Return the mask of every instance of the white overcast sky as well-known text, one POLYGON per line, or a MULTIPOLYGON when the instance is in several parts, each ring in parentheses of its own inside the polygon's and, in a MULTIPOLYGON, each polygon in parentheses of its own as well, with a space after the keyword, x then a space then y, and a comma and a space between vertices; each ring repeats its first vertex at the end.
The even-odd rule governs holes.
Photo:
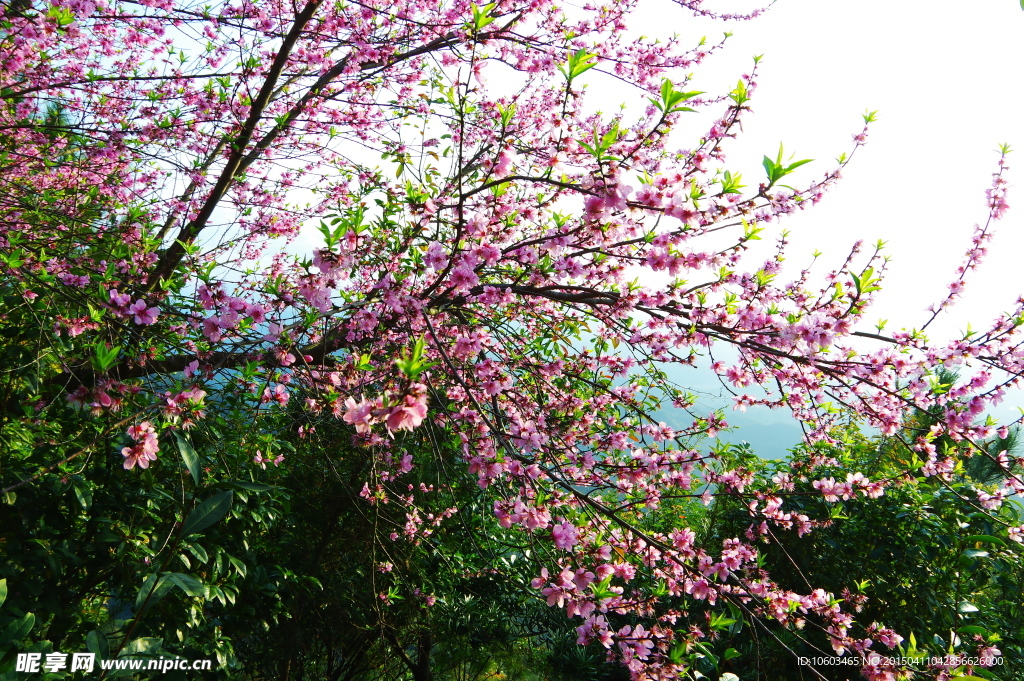
MULTIPOLYGON (((781 142, 799 158, 817 158, 794 178, 794 186, 818 176, 850 143, 865 110, 879 110, 867 145, 858 151, 840 183, 817 205, 781 223, 793 233, 792 263, 802 267, 816 248, 831 262, 840 261, 855 240, 886 240, 893 263, 876 312, 868 317, 890 319, 889 329, 920 326, 926 318, 924 308, 941 299, 969 241, 973 225, 986 217, 984 192, 996 167, 998 145, 1005 142, 1018 151, 1010 154, 1010 212, 999 222, 987 262, 945 324, 934 329, 933 336, 983 326, 1024 292, 1024 115, 1024 12, 1017 0, 980 0, 969 2, 905 0, 842 2, 822 0, 779 0, 763 17, 747 22, 718 23, 694 21, 665 0, 653 0, 640 18, 651 35, 669 31, 717 39, 725 28, 734 34, 725 48, 694 71, 694 86, 710 93, 731 88, 740 73, 749 71, 752 55, 763 55, 752 112, 745 120, 743 133, 731 146, 729 163, 753 186, 762 179, 761 156, 774 153, 781 142)), ((707 0, 706 7, 724 11, 743 6, 739 0, 707 0)))
MULTIPOLYGON (((990 255, 944 323, 928 328, 933 341, 957 335, 969 325, 981 329, 1024 292, 1024 12, 1017 0, 978 0, 971 2, 905 0, 842 2, 823 0, 779 0, 763 17, 747 22, 720 23, 694 20, 667 0, 650 0, 639 17, 643 33, 653 36, 670 34, 717 39, 724 29, 734 33, 726 47, 694 71, 694 87, 712 94, 732 88, 740 74, 748 72, 754 55, 762 55, 757 90, 741 136, 729 147, 729 169, 744 172, 744 181, 753 187, 762 180, 761 157, 775 152, 780 142, 799 158, 817 158, 794 177, 795 186, 819 176, 839 154, 850 149, 851 135, 860 130, 864 110, 878 110, 867 145, 858 151, 840 183, 817 205, 774 225, 769 241, 782 227, 792 231, 790 261, 796 270, 808 263, 815 249, 825 253, 819 265, 840 263, 855 240, 885 240, 892 262, 878 303, 867 319, 889 319, 888 330, 918 327, 927 319, 926 307, 942 299, 969 242, 973 226, 986 218, 985 191, 996 168, 998 144, 1007 143, 1017 151, 1009 155, 1010 212, 997 224, 990 255)), ((729 440, 749 439, 762 454, 777 456, 800 435, 794 423, 781 412, 727 413, 740 428, 729 440)), ((1024 399, 1011 395, 995 415, 1012 421, 1024 399)), ((738 0, 706 0, 706 7, 722 11, 748 8, 738 0)))

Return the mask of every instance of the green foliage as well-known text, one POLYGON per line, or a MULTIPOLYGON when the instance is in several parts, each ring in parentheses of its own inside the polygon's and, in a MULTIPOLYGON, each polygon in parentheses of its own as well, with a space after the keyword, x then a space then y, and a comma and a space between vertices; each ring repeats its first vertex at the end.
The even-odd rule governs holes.
POLYGON ((413 381, 417 380, 422 372, 439 363, 437 362, 429 362, 424 359, 425 337, 421 336, 413 345, 413 347, 398 360, 395 363, 401 373, 413 381))
MULTIPOLYGON (((949 480, 924 476, 896 479, 878 500, 859 496, 829 504, 805 482, 798 482, 795 493, 785 498, 784 512, 832 520, 800 539, 795 529, 771 528, 760 547, 764 568, 783 587, 801 593, 811 584, 833 594, 864 626, 878 621, 905 637, 902 649, 889 654, 910 656, 909 649, 914 646, 917 656, 969 655, 981 644, 994 644, 1001 650, 1007 665, 991 670, 994 679, 1024 679, 1014 660, 1024 660, 1024 602, 1024 562, 1020 545, 1005 541, 1005 527, 1024 523, 1024 507, 1014 498, 992 512, 977 506, 975 489, 996 483, 993 472, 979 454, 949 480)), ((840 434, 840 445, 797 448, 791 461, 759 461, 748 458, 730 463, 759 466, 768 473, 805 470, 814 479, 856 469, 879 479, 904 468, 912 452, 903 443, 903 434, 888 438, 868 438, 852 427, 840 434), (811 474, 812 462, 829 461, 811 474)), ((795 656, 832 655, 828 640, 809 625, 805 630, 757 631, 749 627, 722 637, 715 650, 734 648, 741 654, 727 667, 742 679, 798 678, 809 671, 800 667, 795 656)), ((744 532, 752 521, 743 500, 719 499, 710 508, 714 520, 704 541, 712 543, 744 532)), ((816 669, 827 679, 860 679, 856 667, 833 666, 816 669)), ((1013 441, 997 440, 988 444, 992 452, 1013 446, 1013 441)), ((907 425, 913 430, 928 422, 927 415, 919 415, 907 425)))
POLYGON ((104 372, 131 337, 112 343, 86 333, 74 336, 58 334, 39 320, 51 315, 65 318, 84 313, 94 320, 102 314, 56 296, 25 299, 11 282, 0 291, 6 302, 0 321, 0 406, 0 449, 3 453, 0 487, 8 490, 0 501, 0 576, 6 592, 0 608, 0 679, 14 679, 15 655, 20 652, 94 652, 104 659, 154 654, 214 659, 226 679, 239 664, 232 640, 224 634, 222 619, 245 590, 277 590, 286 577, 273 566, 260 563, 257 546, 283 516, 291 494, 280 487, 257 483, 252 476, 251 452, 229 400, 220 416, 205 423, 203 431, 174 431, 161 442, 160 459, 147 470, 123 469, 124 426, 138 410, 127 393, 119 408, 96 416, 88 406, 77 408, 60 393, 59 375, 70 364, 104 372))
POLYGON ((570 53, 566 65, 558 67, 570 84, 576 78, 597 65, 597 56, 588 52, 584 49, 580 49, 570 53))
MULTIPOLYGON (((682 92, 675 90, 674 84, 668 79, 663 80, 658 99, 652 98, 648 100, 659 111, 664 115, 680 112, 694 112, 695 109, 682 105, 682 103, 703 93, 698 91, 686 92, 682 92)), ((743 87, 742 80, 740 86, 743 87)))
POLYGON ((471 6, 472 18, 472 26, 474 34, 480 32, 494 21, 494 16, 491 14, 497 5, 497 3, 491 3, 482 7, 475 4, 471 6))
MULTIPOLYGON (((239 643, 238 652, 244 663, 236 678, 275 679, 290 674, 303 678, 485 679, 500 675, 508 679, 591 679, 562 658, 576 650, 573 626, 559 610, 547 607, 524 587, 533 576, 532 547, 519 545, 494 522, 473 477, 444 463, 455 447, 438 432, 403 435, 401 446, 417 453, 415 469, 398 481, 382 480, 370 498, 361 489, 365 480, 373 478, 374 465, 361 449, 347 444, 350 432, 334 420, 324 420, 308 436, 298 439, 281 485, 298 491, 275 539, 261 544, 263 562, 277 564, 294 576, 278 595, 283 609, 267 594, 248 590, 239 596, 238 609, 243 616, 223 618, 225 633, 239 643), (392 540, 392 533, 404 534, 407 512, 439 515, 457 505, 460 512, 415 537, 392 540)), ((620 670, 595 658, 593 668, 620 670)))
MULTIPOLYGON (((313 422, 305 411, 264 415, 258 433, 246 427, 228 397, 213 414, 190 432, 173 431, 162 441, 160 459, 144 471, 122 469, 121 437, 104 435, 103 422, 67 405, 52 405, 48 421, 9 418, 1 432, 7 444, 3 484, 28 478, 53 455, 41 439, 47 427, 52 440, 80 430, 78 440, 105 438, 73 472, 44 478, 11 492, 0 509, 5 560, 0 571, 0 679, 14 679, 14 656, 20 652, 94 652, 101 659, 165 656, 216 660, 210 677, 232 679, 345 678, 482 679, 500 674, 509 679, 617 679, 623 672, 596 651, 580 651, 572 623, 525 586, 534 575, 533 546, 521 545, 494 522, 473 476, 442 464, 455 450, 442 433, 406 434, 400 444, 416 454, 416 468, 400 482, 383 481, 377 504, 359 496, 364 481, 373 478, 374 466, 363 449, 347 444, 352 432, 333 417, 313 422), (408 512, 440 515, 455 505, 462 511, 418 538, 391 540, 392 532, 401 533, 408 512), (289 452, 289 467, 265 472, 251 463, 254 450, 289 452)), ((417 363, 415 347, 405 360, 417 363)), ((173 670, 167 678, 185 678, 173 670)))
POLYGON ((792 156, 786 161, 783 160, 784 153, 782 144, 780 144, 779 150, 775 161, 764 155, 763 163, 768 179, 768 188, 772 187, 780 180, 794 171, 801 166, 811 162, 814 159, 808 159, 792 162, 792 156))
POLYGON ((200 501, 209 492, 193 487, 190 476, 182 478, 173 465, 135 475, 119 466, 121 456, 114 452, 94 457, 78 474, 19 488, 2 510, 5 561, 0 570, 9 585, 9 596, 0 615, 0 623, 18 621, 25 626, 5 629, 0 674, 10 673, 16 651, 97 651, 104 657, 127 656, 139 651, 140 641, 159 641, 158 650, 191 658, 216 658, 226 674, 237 663, 231 640, 223 635, 218 619, 234 605, 237 594, 246 589, 276 588, 279 577, 258 562, 254 548, 288 498, 283 490, 260 494, 212 490, 212 496, 200 501))

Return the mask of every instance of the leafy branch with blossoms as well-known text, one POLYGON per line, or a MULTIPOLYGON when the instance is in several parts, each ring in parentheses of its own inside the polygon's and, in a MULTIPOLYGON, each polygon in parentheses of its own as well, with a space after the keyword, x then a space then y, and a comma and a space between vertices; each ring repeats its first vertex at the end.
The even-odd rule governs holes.
MULTIPOLYGON (((1008 427, 979 419, 1022 379, 1024 300, 985 330, 943 344, 917 331, 864 330, 864 315, 880 291, 885 264, 879 248, 862 257, 859 243, 839 269, 786 280, 784 232, 773 257, 750 263, 750 244, 786 215, 813 206, 839 178, 852 153, 811 181, 804 160, 765 157, 766 180, 750 191, 726 159, 756 90, 758 65, 718 97, 690 90, 687 72, 719 47, 632 38, 626 29, 638 2, 607 2, 567 11, 548 1, 327 3, 65 0, 47 10, 7 8, 0 25, 1 287, 14 315, 41 329, 30 339, 11 332, 12 371, 2 393, 6 421, 56 429, 34 455, 40 468, 66 470, 110 443, 85 437, 105 424, 126 424, 123 468, 183 467, 198 486, 203 468, 184 435, 228 418, 248 424, 246 463, 288 465, 265 435, 276 416, 301 408, 303 436, 327 420, 340 420, 372 465, 362 498, 381 503, 423 458, 441 455, 438 432, 459 443, 453 455, 491 500, 493 520, 530 543, 545 543, 531 586, 577 622, 580 643, 600 645, 636 679, 670 679, 692 674, 727 619, 798 637, 808 622, 834 653, 860 656, 868 679, 896 678, 868 660, 904 640, 882 623, 858 623, 849 600, 809 584, 802 590, 784 587, 761 567, 758 543, 773 528, 812 534, 832 521, 791 510, 791 498, 812 493, 828 504, 881 497, 902 473, 877 478, 862 470, 834 471, 836 458, 813 454, 793 472, 765 478, 705 443, 729 426, 723 414, 698 412, 694 395, 665 380, 664 367, 687 366, 727 345, 738 359, 712 367, 736 394, 736 404, 786 408, 804 424, 809 447, 840 444, 838 429, 853 421, 905 439, 916 457, 906 468, 943 481, 974 455, 987 457, 1002 474, 998 486, 976 490, 978 505, 990 512, 1024 489, 1017 457, 981 446, 1008 427), (656 531, 646 526, 663 504, 682 498, 709 504, 718 499, 747 499, 757 530, 702 546, 686 523, 656 531), (586 82, 600 76, 626 83, 645 110, 611 117, 590 111, 586 82), (61 427, 68 404, 88 413, 96 427, 61 427), (715 112, 704 133, 690 131, 688 113, 715 112), (915 409, 938 416, 927 428, 905 428, 915 409), (669 405, 685 416, 675 429, 654 417, 669 405), (963 367, 960 384, 937 381, 939 367, 963 367), (305 244, 317 229, 325 239, 318 249, 305 244), (690 610, 707 612, 709 625, 691 620, 690 610), (936 441, 977 445, 937 448, 936 441)), ((989 213, 936 315, 950 304, 983 256, 991 225, 1007 211, 1004 147, 989 196, 989 213)), ((386 541, 419 541, 457 514, 447 508, 430 518, 408 500, 407 524, 386 541)), ((681 12, 713 16, 696 1, 676 0, 681 12)), ((4 483, 5 494, 40 479, 35 474, 4 483)), ((1020 543, 1021 527, 1000 526, 1007 539, 1020 543)), ((870 113, 852 148, 866 142, 870 113)))

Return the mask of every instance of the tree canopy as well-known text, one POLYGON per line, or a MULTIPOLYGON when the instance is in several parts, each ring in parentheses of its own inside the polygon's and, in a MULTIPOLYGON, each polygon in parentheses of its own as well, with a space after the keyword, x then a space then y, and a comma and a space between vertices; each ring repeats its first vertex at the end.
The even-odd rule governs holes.
MULTIPOLYGON (((945 297, 923 328, 889 331, 864 324, 885 272, 881 248, 857 245, 835 271, 785 270, 786 234, 767 260, 751 259, 749 246, 791 213, 817 204, 866 137, 872 114, 837 163, 812 177, 810 162, 778 152, 764 158, 764 176, 747 184, 727 160, 757 87, 757 63, 726 93, 692 91, 687 74, 720 45, 640 38, 629 31, 633 0, 563 7, 548 0, 225 2, 32 0, 6 5, 0 19, 0 257, 3 479, 9 651, 87 649, 105 657, 187 651, 215 656, 227 676, 354 679, 366 674, 483 674, 535 665, 612 674, 600 660, 618 661, 633 679, 729 678, 758 668, 759 645, 808 657, 849 656, 866 679, 892 679, 909 670, 938 679, 1002 673, 1000 643, 1020 622, 1020 549, 1024 528, 1012 496, 1024 491, 1010 426, 984 417, 1022 379, 1024 299, 993 322, 952 341, 930 340, 926 329, 961 292, 1006 207, 1006 147, 987 191, 988 207, 945 297), (722 346, 736 358, 712 365, 740 409, 757 404, 788 410, 805 425, 806 442, 785 465, 769 464, 712 442, 729 424, 725 411, 700 412, 694 394, 665 376, 722 346), (902 586, 880 575, 875 595, 833 571, 849 554, 862 571, 921 569, 902 586), (595 113, 586 84, 601 77, 621 83, 622 113, 595 113), (895 510, 883 553, 849 553, 895 510), (931 588, 938 614, 924 618, 901 590, 931 588), (915 521, 944 539, 933 554, 915 521), (669 407, 682 416, 673 429, 654 416, 669 407), (683 123, 713 112, 701 133, 683 123)), ((678 12, 740 22, 758 16, 711 12, 698 1, 676 0, 678 12)), ((797 663, 810 678, 836 678, 848 668, 797 663)))

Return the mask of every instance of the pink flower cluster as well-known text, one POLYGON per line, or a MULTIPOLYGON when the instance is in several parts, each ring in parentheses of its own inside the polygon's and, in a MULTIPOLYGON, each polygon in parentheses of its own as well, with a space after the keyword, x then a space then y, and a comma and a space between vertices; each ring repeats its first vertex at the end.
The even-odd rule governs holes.
POLYGON ((280 465, 285 459, 284 455, 279 454, 275 457, 271 458, 263 455, 261 451, 257 450, 256 454, 254 455, 253 462, 265 470, 267 463, 273 463, 275 467, 280 465))
POLYGON ((166 392, 163 397, 164 401, 160 411, 168 423, 180 423, 180 427, 187 430, 195 424, 195 420, 200 419, 205 415, 202 409, 203 402, 207 394, 204 390, 197 388, 192 388, 176 393, 166 392))
POLYGON ((122 449, 122 454, 125 458, 123 465, 125 469, 130 470, 137 465, 143 469, 148 468, 151 462, 156 461, 159 448, 158 437, 154 426, 148 421, 144 421, 136 425, 130 426, 127 430, 128 436, 135 440, 136 444, 122 449))
POLYGON ((118 315, 132 318, 137 325, 153 325, 161 311, 156 307, 149 307, 144 300, 138 299, 131 303, 130 295, 119 293, 115 288, 108 292, 109 300, 108 307, 118 315))
POLYGON ((213 314, 205 319, 193 319, 193 325, 200 325, 203 336, 212 343, 218 342, 227 334, 239 327, 246 317, 256 324, 261 324, 266 321, 266 310, 261 304, 249 302, 242 298, 225 294, 220 286, 213 285, 209 286, 201 285, 198 290, 198 298, 204 310, 214 310, 213 314))
POLYGON ((118 412, 123 408, 125 396, 137 394, 141 389, 137 386, 129 385, 102 377, 92 389, 85 386, 80 386, 66 396, 71 405, 81 408, 88 407, 92 416, 99 416, 106 412, 118 412))
POLYGON ((865 496, 871 498, 878 498, 884 494, 884 483, 869 480, 862 473, 857 472, 848 474, 845 482, 838 482, 831 477, 815 480, 811 483, 815 489, 821 492, 827 502, 834 503, 841 499, 848 500, 852 497, 855 491, 859 491, 865 496))
POLYGON ((427 415, 427 387, 420 383, 413 383, 389 405, 385 405, 383 397, 372 400, 362 399, 358 402, 351 396, 345 400, 346 411, 343 418, 348 423, 355 426, 356 432, 364 435, 370 433, 372 426, 383 422, 390 433, 401 431, 411 431, 420 425, 427 415))

